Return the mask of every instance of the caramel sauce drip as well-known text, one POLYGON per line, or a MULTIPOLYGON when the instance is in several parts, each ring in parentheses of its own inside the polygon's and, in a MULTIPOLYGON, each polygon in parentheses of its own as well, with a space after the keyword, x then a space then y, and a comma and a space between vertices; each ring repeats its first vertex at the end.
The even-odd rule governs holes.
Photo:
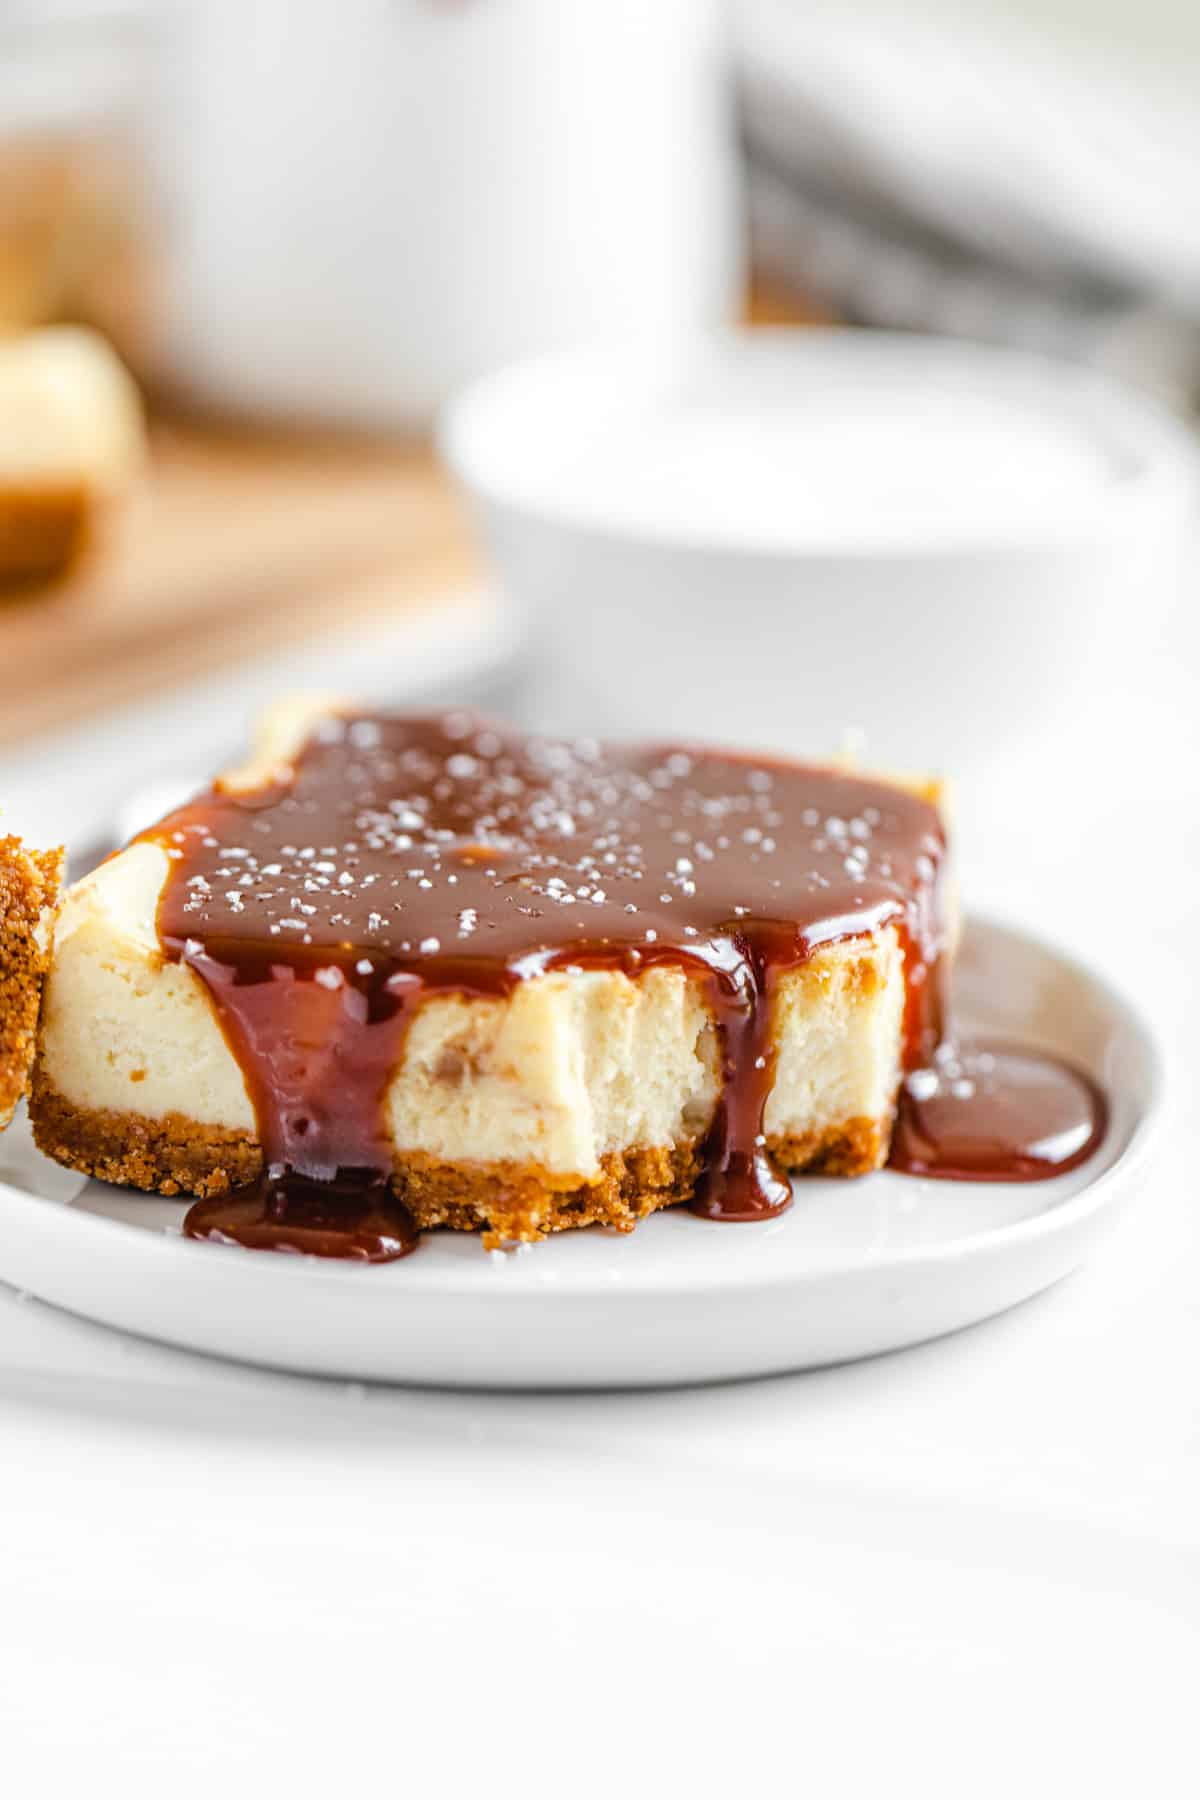
POLYGON ((940 1046, 928 1066, 910 1072, 901 1087, 890 1158, 891 1167, 916 1176, 963 1181, 1026 1182, 1052 1178, 1078 1167, 1092 1155, 1106 1134, 1108 1111, 1105 1097, 1088 1077, 1057 1059, 1033 1050, 986 1044, 959 1045, 950 1040, 940 1046))
POLYGON ((157 921, 164 954, 189 965, 203 981, 247 1082, 266 1163, 262 1192, 193 1207, 185 1230, 257 1245, 386 1258, 412 1248, 412 1228, 386 1186, 393 1162, 382 1107, 414 1010, 429 994, 508 995, 519 982, 557 968, 619 969, 634 978, 657 964, 681 967, 700 980, 721 1036, 723 1085, 693 1206, 709 1218, 769 1218, 790 1203, 790 1184, 770 1163, 762 1127, 773 1076, 770 1004, 775 979, 823 945, 895 926, 903 948, 906 981, 905 1066, 917 1067, 939 1038, 939 964, 946 932, 940 901, 946 842, 937 809, 913 793, 854 774, 690 746, 614 746, 538 739, 460 712, 429 717, 355 716, 322 721, 279 786, 243 794, 214 788, 146 833, 172 857, 157 921))

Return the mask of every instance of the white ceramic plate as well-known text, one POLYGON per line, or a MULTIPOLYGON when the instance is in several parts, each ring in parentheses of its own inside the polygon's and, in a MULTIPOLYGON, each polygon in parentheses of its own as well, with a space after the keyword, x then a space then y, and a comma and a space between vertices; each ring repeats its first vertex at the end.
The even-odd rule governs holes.
POLYGON ((1106 1142, 1086 1166, 1055 1181, 1021 1185, 927 1182, 885 1172, 858 1181, 800 1180, 794 1208, 770 1224, 723 1227, 680 1211, 656 1215, 629 1238, 594 1230, 565 1235, 524 1252, 487 1255, 474 1238, 445 1234, 427 1238, 411 1259, 375 1268, 196 1244, 178 1235, 185 1206, 87 1181, 40 1158, 22 1120, 0 1142, 0 1277, 54 1304, 105 1323, 185 1347, 292 1370, 362 1379, 500 1387, 638 1386, 730 1378, 832 1363, 914 1344, 989 1317, 1043 1290, 1080 1264, 1116 1203, 1137 1192, 1162 1079, 1150 1035, 1131 1007, 1096 976, 1022 932, 977 920, 969 927, 956 977, 956 1007, 964 1029, 1057 1051, 1094 1075, 1111 1096, 1112 1118, 1106 1142))

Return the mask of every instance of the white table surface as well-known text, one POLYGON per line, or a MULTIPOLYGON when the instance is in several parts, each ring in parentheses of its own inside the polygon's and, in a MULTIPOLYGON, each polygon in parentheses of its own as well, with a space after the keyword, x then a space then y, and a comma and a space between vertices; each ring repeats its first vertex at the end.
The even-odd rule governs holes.
MULTIPOLYGON (((282 1792, 673 1792, 952 1793, 1194 1793, 1199 1759, 1193 1723, 1200 1640, 1200 1055, 1195 1043, 1200 872, 1200 632, 1186 613, 1152 683, 1106 707, 1085 751, 1048 725, 1004 774, 1012 796, 963 840, 966 901, 1059 938, 1134 991, 1162 1034, 1173 1086, 1151 1187, 1079 1275, 1006 1317, 912 1352, 815 1374, 671 1393, 541 1396, 351 1388, 218 1364, 85 1324, 0 1287, 0 1778, 12 1794, 56 1794, 77 1781, 107 1792, 282 1792), (1088 844, 1089 823, 1103 813, 1130 821, 1102 858, 1088 844), (1068 828, 1028 832, 1032 793, 1068 828)), ((15 823, 62 805, 62 760, 49 751, 0 766, 15 823)), ((122 767, 119 728, 97 733, 89 777, 122 767)))

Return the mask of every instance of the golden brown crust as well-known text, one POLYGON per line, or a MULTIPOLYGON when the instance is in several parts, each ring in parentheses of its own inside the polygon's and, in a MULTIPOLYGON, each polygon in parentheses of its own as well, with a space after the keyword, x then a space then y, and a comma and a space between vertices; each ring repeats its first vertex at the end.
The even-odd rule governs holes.
POLYGON ((183 1193, 207 1198, 254 1180, 262 1169, 259 1145, 242 1133, 198 1124, 175 1112, 155 1121, 134 1113, 77 1107, 62 1096, 46 1074, 40 1055, 33 1070, 28 1111, 36 1144, 43 1153, 66 1166, 105 1181, 172 1196, 183 1193))
POLYGON ((62 850, 28 851, 17 837, 0 838, 0 1130, 7 1126, 26 1089, 34 1053, 42 987, 48 961, 48 934, 43 928, 48 913, 56 901, 62 873, 62 850))
POLYGON ((599 1179, 583 1184, 573 1175, 552 1175, 533 1166, 445 1164, 419 1153, 398 1156, 394 1185, 421 1229, 438 1226, 467 1231, 482 1231, 484 1246, 491 1249, 505 1242, 535 1241, 551 1233, 596 1224, 627 1232, 653 1211, 688 1200, 700 1169, 700 1150, 694 1141, 674 1147, 639 1147, 604 1155, 599 1179))
MULTIPOLYGON (((486 1248, 510 1241, 534 1241, 550 1233, 596 1223, 627 1232, 651 1212, 689 1200, 701 1167, 700 1145, 693 1141, 670 1147, 637 1147, 605 1155, 598 1179, 582 1183, 576 1175, 551 1173, 534 1165, 449 1164, 419 1152, 397 1153, 392 1183, 420 1227, 482 1232, 486 1248)), ((38 1148, 59 1162, 100 1179, 170 1195, 214 1196, 255 1179, 263 1167, 259 1146, 245 1134, 197 1124, 175 1113, 155 1122, 135 1114, 79 1108, 60 1095, 40 1064, 35 1070, 30 1112, 38 1148)), ((890 1121, 854 1118, 822 1132, 770 1141, 770 1148, 787 1169, 839 1175, 861 1174, 879 1166, 886 1156, 890 1121)))
POLYGON ((891 1118, 876 1119, 858 1116, 819 1132, 768 1138, 768 1148, 779 1165, 790 1172, 852 1177, 871 1172, 883 1166, 887 1159, 891 1135, 891 1118))

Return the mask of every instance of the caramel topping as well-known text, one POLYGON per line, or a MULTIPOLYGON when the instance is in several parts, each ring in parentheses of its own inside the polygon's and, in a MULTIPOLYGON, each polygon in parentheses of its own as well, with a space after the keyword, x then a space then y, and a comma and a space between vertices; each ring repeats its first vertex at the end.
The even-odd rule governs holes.
MULTIPOLYGON (((249 1085, 272 1188, 252 1241, 266 1242, 288 1222, 287 1182, 381 1182, 392 1166, 380 1109, 413 1010, 429 993, 506 994, 519 982, 562 967, 617 968, 634 977, 658 963, 681 966, 700 978, 723 1041, 724 1087, 695 1204, 709 1218, 769 1217, 790 1201, 790 1185, 769 1165, 761 1123, 773 1076, 768 1004, 777 974, 802 963, 817 946, 895 925, 903 945, 908 993, 906 1064, 913 1067, 932 1051, 940 1028, 937 972, 945 935, 940 899, 946 840, 936 808, 913 793, 863 776, 692 746, 611 746, 535 738, 461 712, 431 717, 361 716, 323 719, 299 755, 290 779, 266 791, 206 793, 148 833, 173 856, 158 922, 164 953, 191 966, 205 983, 249 1085)), ((339 1203, 331 1198, 320 1227, 327 1237, 339 1203)))
POLYGON ((890 1159, 893 1168, 918 1176, 965 1181, 1026 1182, 1051 1178, 1077 1167, 1095 1152, 1107 1128, 1107 1102, 1089 1078, 1055 1059, 1029 1049, 947 1042, 939 1046, 928 1066, 910 1072, 902 1085, 890 1159))

